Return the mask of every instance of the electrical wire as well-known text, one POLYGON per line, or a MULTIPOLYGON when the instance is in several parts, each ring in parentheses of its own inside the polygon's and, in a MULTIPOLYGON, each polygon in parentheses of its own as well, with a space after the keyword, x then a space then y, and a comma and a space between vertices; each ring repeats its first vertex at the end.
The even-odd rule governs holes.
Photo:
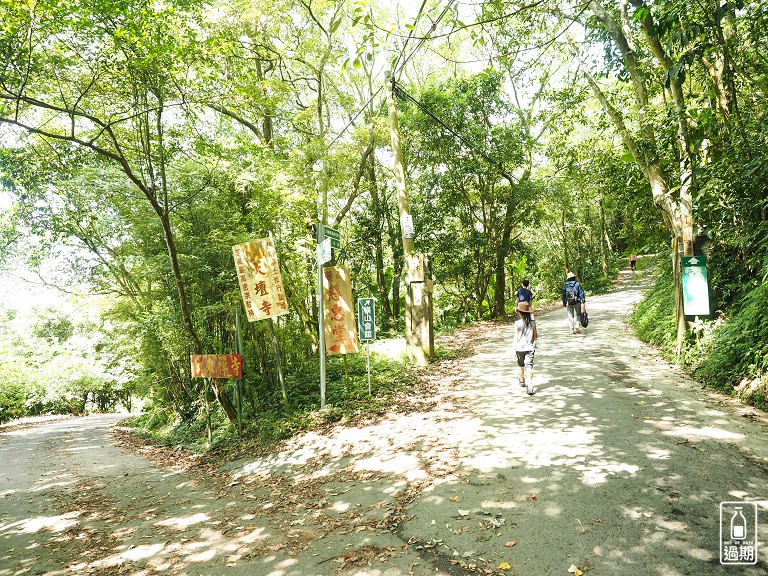
MULTIPOLYGON (((438 24, 450 9, 455 0, 449 0, 439 17, 435 20, 426 35, 421 38, 419 43, 405 59, 399 67, 397 65, 400 59, 400 55, 393 68, 393 78, 395 78, 398 72, 404 68, 410 60, 421 48, 427 40, 434 39, 430 35, 436 28, 438 24)), ((401 52, 401 56, 404 53, 407 42, 401 52)))
POLYGON ((519 183, 519 180, 512 175, 498 162, 492 158, 484 151, 477 148, 460 133, 446 124, 444 121, 439 118, 422 103, 405 91, 402 86, 397 83, 393 80, 393 84, 392 88, 395 96, 402 100, 408 100, 412 102, 423 112, 439 124, 467 148, 481 157, 490 165, 495 168, 506 178, 512 183, 519 183))
POLYGON ((348 123, 330 143, 326 146, 326 150, 330 149, 354 123, 355 121, 360 115, 384 88, 384 85, 381 85, 368 100, 352 118, 348 123))
POLYGON ((409 42, 411 38, 425 6, 427 0, 423 0, 416 17, 414 21, 413 27, 410 31, 408 36, 393 66, 394 71, 397 67, 398 63, 400 59, 404 54, 409 42))

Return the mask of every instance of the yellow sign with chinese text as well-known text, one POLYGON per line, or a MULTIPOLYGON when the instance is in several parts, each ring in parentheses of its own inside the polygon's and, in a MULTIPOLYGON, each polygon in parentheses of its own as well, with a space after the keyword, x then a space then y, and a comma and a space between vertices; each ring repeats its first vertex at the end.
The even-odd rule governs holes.
POLYGON ((333 355, 355 353, 359 351, 357 331, 352 297, 351 282, 348 269, 344 266, 323 267, 323 294, 325 338, 326 354, 333 355))
POLYGON ((268 237, 243 244, 234 245, 232 249, 240 287, 248 320, 253 321, 283 315, 288 313, 287 301, 281 277, 278 259, 272 238, 268 237))
POLYGON ((242 357, 238 354, 207 354, 203 355, 190 355, 191 367, 191 376, 194 378, 204 377, 211 378, 229 378, 238 379, 242 378, 242 357))

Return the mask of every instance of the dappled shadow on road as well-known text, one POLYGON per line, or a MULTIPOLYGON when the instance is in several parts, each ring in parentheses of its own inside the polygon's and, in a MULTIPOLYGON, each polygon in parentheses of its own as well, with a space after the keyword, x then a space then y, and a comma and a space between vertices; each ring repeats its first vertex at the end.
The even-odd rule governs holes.
MULTIPOLYGON (((765 509, 768 479, 765 466, 740 450, 748 433, 737 415, 704 401, 704 396, 632 338, 621 319, 634 297, 626 292, 589 301, 592 323, 586 334, 570 335, 564 311, 539 318, 540 345, 536 355, 536 395, 530 398, 516 381, 511 328, 500 329, 468 369, 475 392, 473 406, 477 417, 453 439, 461 452, 464 466, 488 485, 497 487, 499 498, 492 502, 479 500, 487 494, 463 499, 462 506, 479 513, 503 514, 507 525, 513 520, 514 550, 505 550, 497 544, 484 546, 483 556, 507 561, 522 574, 562 573, 572 563, 607 574, 635 574, 639 568, 662 574, 727 573, 728 568, 719 566, 719 502, 730 500, 755 500, 765 509)), ((445 539, 445 526, 456 524, 456 511, 440 516, 435 507, 444 506, 457 487, 447 485, 419 504, 413 512, 438 518, 428 536, 445 539)), ((742 567, 744 574, 764 574, 766 564, 754 568, 742 567)), ((462 487, 465 496, 475 493, 462 487)))
MULTIPOLYGON (((515 575, 567 574, 570 563, 595 574, 733 574, 733 569, 719 565, 719 502, 726 500, 758 501, 764 511, 768 476, 761 460, 768 452, 747 454, 743 445, 766 431, 712 401, 633 338, 622 320, 645 285, 638 276, 626 275, 621 292, 589 300, 591 324, 586 334, 570 335, 563 310, 537 318, 541 338, 536 356, 536 394, 530 397, 517 385, 510 324, 488 325, 474 356, 446 361, 432 367, 435 388, 429 410, 398 413, 295 438, 270 455, 244 459, 218 471, 148 468, 143 461, 107 445, 104 434, 77 424, 61 430, 63 445, 41 432, 31 449, 49 459, 39 467, 49 475, 33 478, 34 467, 22 452, 13 452, 23 483, 0 485, 4 505, 0 528, 1 553, 0 576, 19 576, 35 569, 49 576, 82 574, 299 576, 332 574, 389 576, 494 573, 506 561, 515 575)), ((738 574, 764 574, 766 565, 740 568, 738 574)), ((0 443, 0 450, 11 449, 9 440, 0 443)))

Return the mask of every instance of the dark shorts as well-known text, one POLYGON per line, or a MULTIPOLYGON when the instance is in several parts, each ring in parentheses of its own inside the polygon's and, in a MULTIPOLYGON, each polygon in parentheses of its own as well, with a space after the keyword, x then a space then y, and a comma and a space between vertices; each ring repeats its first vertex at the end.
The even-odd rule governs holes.
POLYGON ((519 367, 529 366, 533 366, 533 362, 535 351, 517 351, 516 354, 517 359, 517 363, 519 367))

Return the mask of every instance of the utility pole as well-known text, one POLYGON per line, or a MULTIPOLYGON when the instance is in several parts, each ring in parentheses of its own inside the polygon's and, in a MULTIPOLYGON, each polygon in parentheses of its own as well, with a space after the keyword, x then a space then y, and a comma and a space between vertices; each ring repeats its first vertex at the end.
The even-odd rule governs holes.
POLYGON ((406 318, 405 327, 406 351, 409 358, 419 365, 425 365, 434 357, 434 336, 432 310, 432 290, 431 267, 427 255, 415 253, 414 240, 414 227, 408 204, 406 177, 394 91, 395 85, 391 72, 387 71, 386 80, 391 86, 388 95, 388 104, 391 144, 394 161, 394 169, 396 181, 398 206, 406 271, 406 318))

